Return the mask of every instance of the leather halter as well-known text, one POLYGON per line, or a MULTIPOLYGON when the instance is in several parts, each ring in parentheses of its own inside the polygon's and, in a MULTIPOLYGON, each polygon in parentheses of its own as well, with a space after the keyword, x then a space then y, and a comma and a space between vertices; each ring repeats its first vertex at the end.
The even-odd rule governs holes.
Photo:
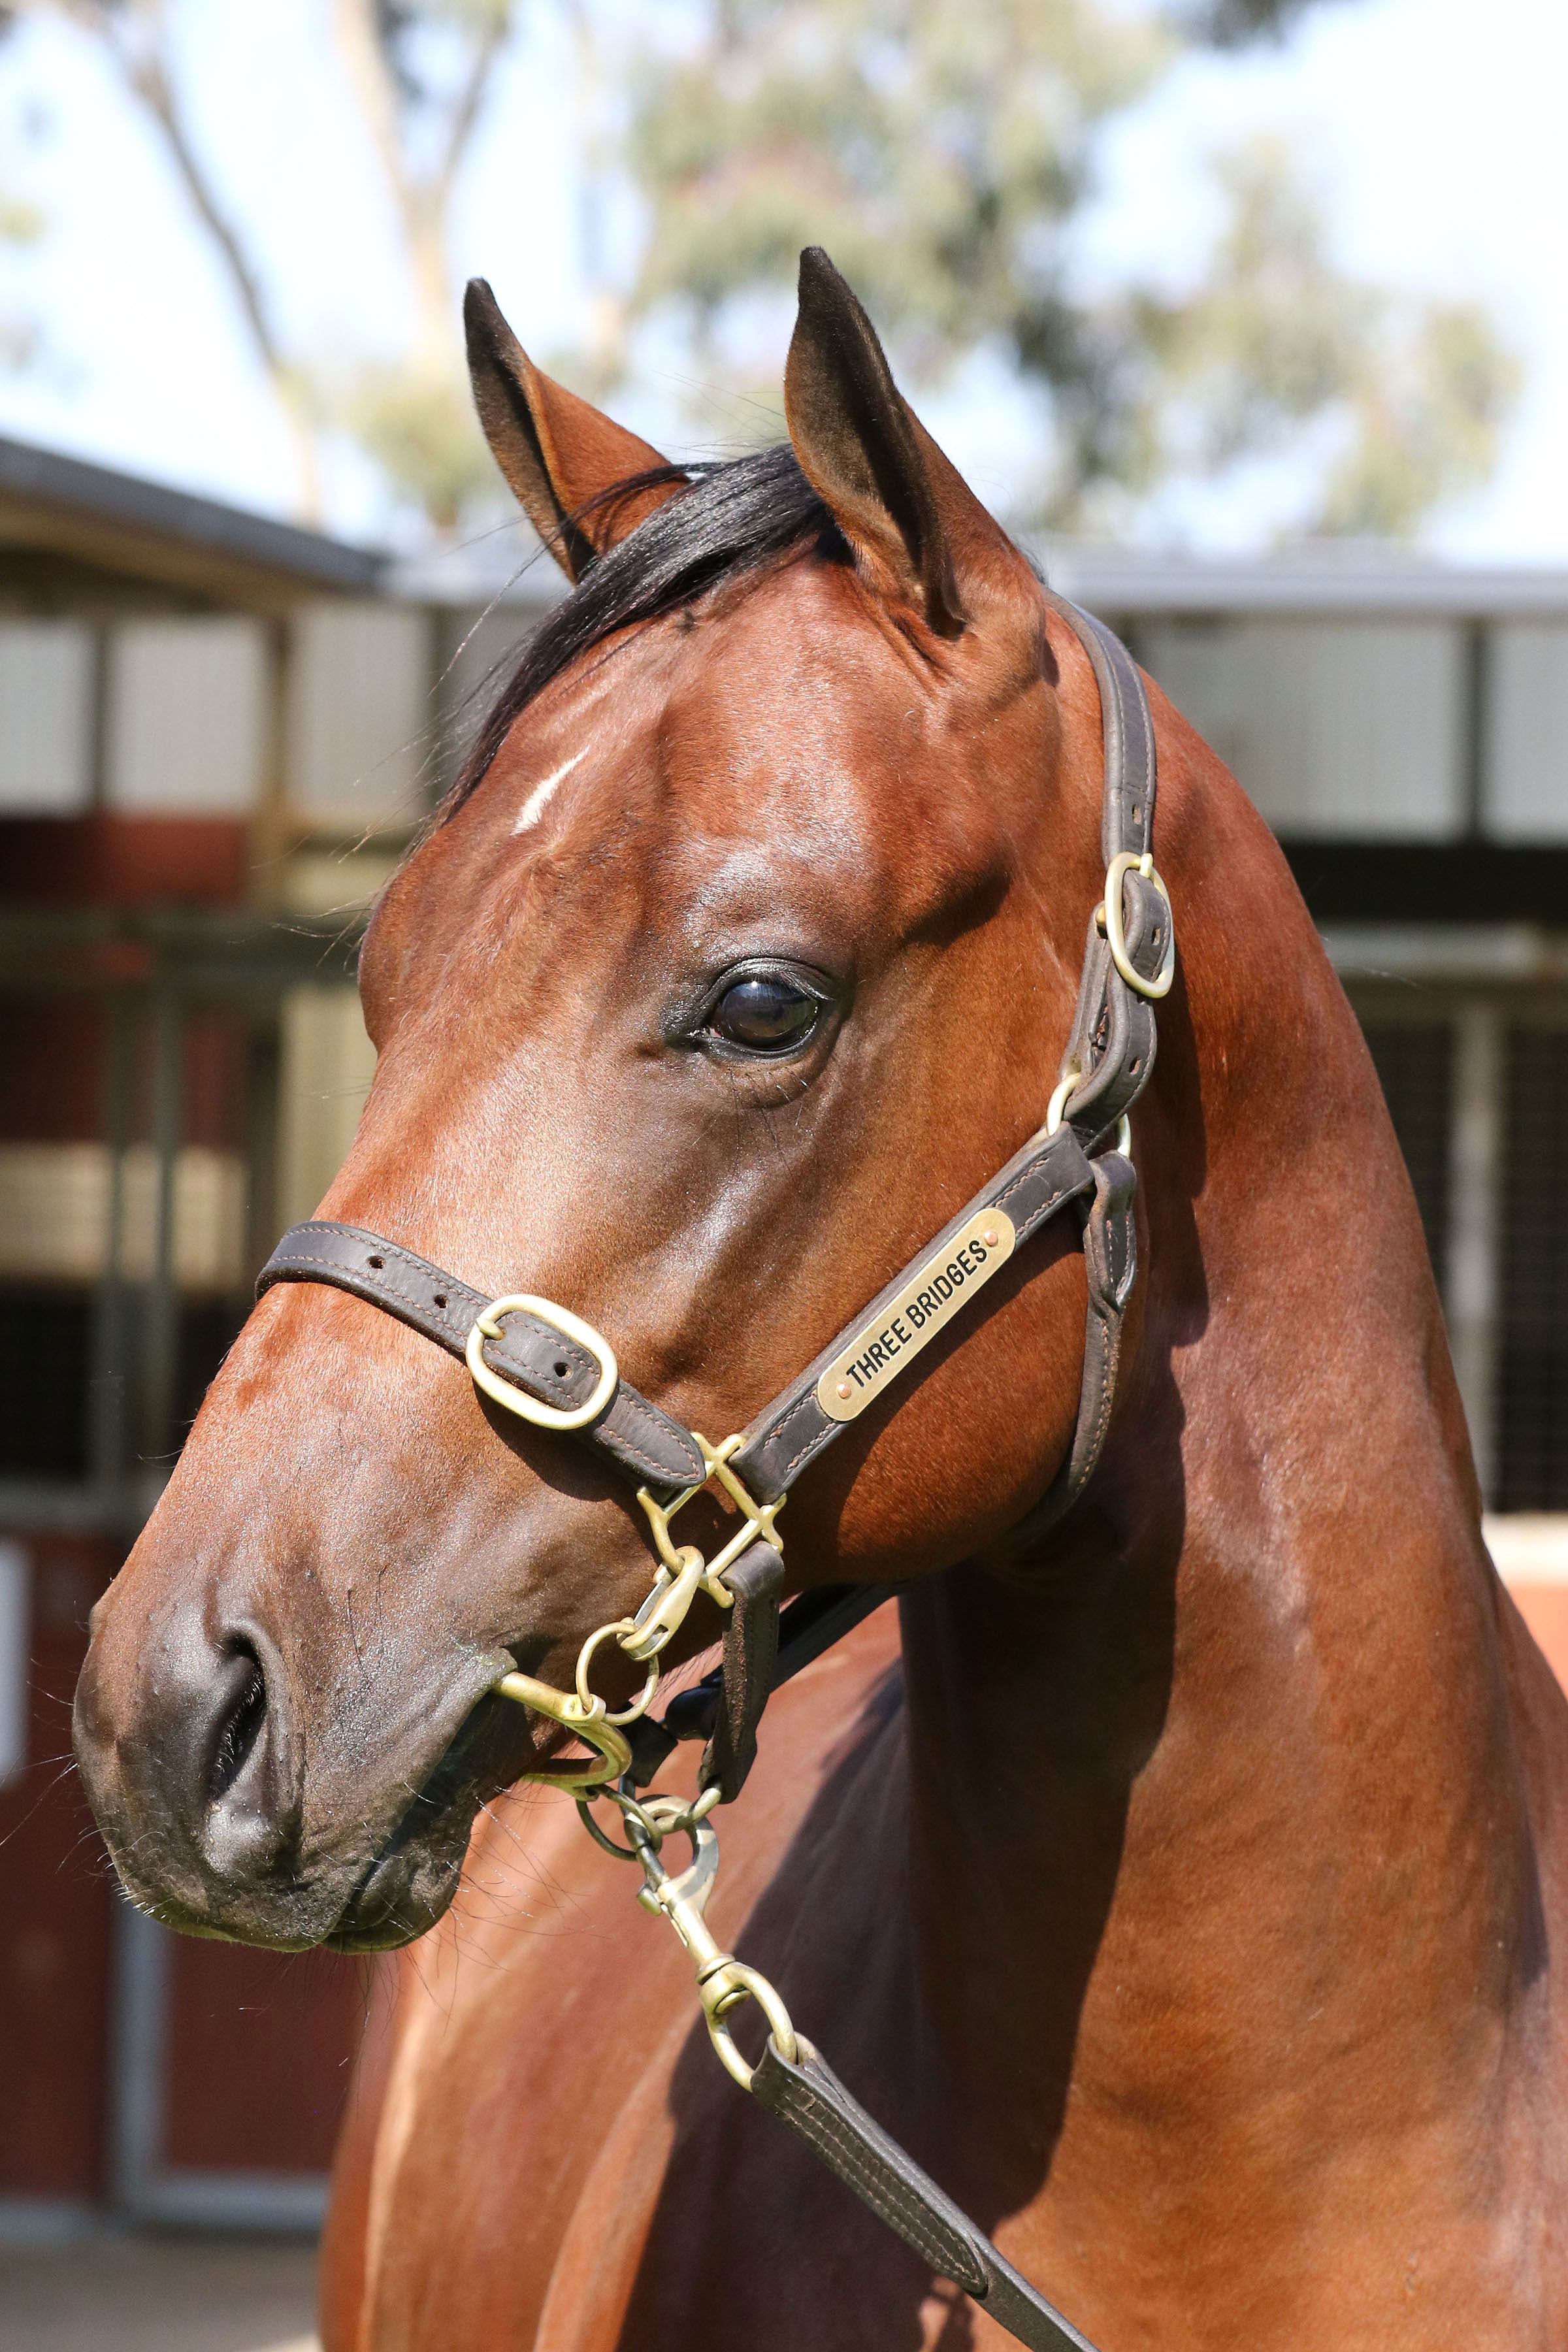
MULTIPOLYGON (((1048 591, 1048 602, 1084 644, 1100 685, 1104 747, 1102 844, 1110 887, 1090 920, 1077 1008, 1047 1123, 721 1453, 744 1500, 775 1507, 874 1393, 879 1395, 998 1266, 1070 1203, 1080 1218, 1089 1295, 1080 1404, 1070 1451, 1045 1495, 1013 1532, 1015 1541, 1052 1526, 1078 1498, 1100 1457, 1114 1401, 1123 1321, 1136 1276, 1135 1172, 1124 1150, 1096 1149, 1130 1111, 1150 1077, 1156 1048, 1154 1002, 1169 987, 1174 952, 1169 900, 1151 864, 1157 775, 1154 736, 1141 675, 1125 648, 1099 621, 1048 591)), ((257 1297, 279 1282, 321 1282, 364 1299, 470 1363, 493 1395, 514 1388, 543 1421, 581 1413, 605 1370, 583 1326, 563 1329, 543 1300, 512 1311, 498 1301, 494 1338, 478 1328, 492 1302, 398 1243, 350 1224, 313 1219, 286 1232, 257 1279, 257 1297)), ((700 1778, 727 1801, 738 1794, 754 1757, 757 1723, 770 1691, 888 1598, 889 1585, 826 1588, 801 1597, 780 1616, 781 1548, 770 1527, 708 1587, 730 1610, 722 1669, 673 1702, 662 1724, 640 1719, 631 1733, 636 1785, 649 1781, 679 1738, 707 1739, 700 1778)), ((711 1475, 714 1450, 617 1375, 602 1411, 572 1432, 636 1486, 668 1562, 668 1517, 711 1475)))
MULTIPOLYGON (((1135 1187, 1126 1117, 1150 1078, 1156 1048, 1154 1003, 1172 985, 1174 945, 1170 902, 1152 862, 1157 764, 1152 719, 1138 667, 1116 637, 1094 618, 1047 591, 1048 602, 1083 644, 1096 673, 1102 709, 1104 899, 1091 916, 1075 1015, 1046 1124, 745 1430, 714 1448, 625 1381, 608 1343, 564 1310, 531 1296, 490 1299, 398 1244, 355 1226, 313 1219, 287 1232, 258 1277, 257 1297, 280 1281, 321 1282, 363 1298, 467 1361, 478 1384, 526 1419, 570 1431, 635 1484, 661 1559, 658 1580, 637 1618, 601 1631, 650 1670, 647 1689, 615 1737, 626 1849, 597 1829, 581 1793, 610 1774, 606 1764, 569 1782, 598 1842, 643 1863, 647 1907, 665 1910, 694 1957, 708 2027, 722 2062, 927 2261, 1037 2352, 1094 2349, 857 2104, 755 1971, 718 1950, 700 1916, 718 1853, 707 1811, 738 1794, 755 1756, 757 1726, 769 1695, 889 1597, 892 1585, 828 1587, 803 1594, 781 1616, 782 1547, 773 1522, 795 1482, 1004 1263, 1070 1203, 1080 1220, 1089 1297, 1079 1407, 1069 1454, 1042 1497, 1011 1532, 1015 1542, 1054 1524, 1080 1495, 1100 1457, 1114 1405, 1124 1318, 1136 1278, 1135 1187), (658 1656, 699 1589, 728 1609, 722 1667, 671 1701, 661 1722, 646 1717, 658 1656), (711 1478, 745 1510, 744 1528, 712 1563, 671 1544, 669 1520, 711 1478), (698 1803, 638 1798, 679 1738, 705 1738, 698 1803), (746 1996, 761 2000, 773 2031, 754 2070, 738 2057, 722 2020, 746 1996), (658 1859, 662 1837, 679 1830, 692 1839, 692 1868, 675 1879, 658 1859), (1100 1148, 1114 1128, 1121 1148, 1100 1148)), ((578 1660, 578 1701, 516 1675, 499 1686, 573 1727, 594 1725, 604 1759, 605 1712, 584 1681, 596 1634, 578 1660)))

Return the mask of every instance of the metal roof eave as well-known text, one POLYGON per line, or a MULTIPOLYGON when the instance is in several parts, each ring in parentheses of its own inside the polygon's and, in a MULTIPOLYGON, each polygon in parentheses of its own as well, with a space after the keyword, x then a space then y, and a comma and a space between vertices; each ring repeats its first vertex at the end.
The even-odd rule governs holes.
POLYGON ((0 436, 0 542, 65 555, 142 580, 153 579, 244 608, 284 606, 311 593, 368 594, 378 592, 390 562, 387 555, 178 489, 0 436))
POLYGON ((1467 620, 1568 618, 1568 571, 1553 567, 1479 568, 1450 564, 1394 548, 1286 551, 1258 558, 1226 559, 1026 537, 1022 542, 1056 588, 1100 614, 1129 617, 1338 616, 1442 617, 1467 620))

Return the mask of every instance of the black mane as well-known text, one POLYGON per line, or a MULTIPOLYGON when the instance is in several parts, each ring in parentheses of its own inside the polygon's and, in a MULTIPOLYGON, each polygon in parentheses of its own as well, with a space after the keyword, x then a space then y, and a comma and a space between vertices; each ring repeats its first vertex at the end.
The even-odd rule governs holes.
POLYGON ((662 617, 698 596, 811 547, 841 560, 848 553, 824 502, 812 488, 788 444, 733 459, 653 469, 615 486, 571 519, 578 521, 647 488, 675 481, 685 487, 589 567, 572 593, 540 623, 484 719, 471 751, 445 800, 437 822, 451 817, 480 782, 519 713, 567 666, 619 630, 662 617))

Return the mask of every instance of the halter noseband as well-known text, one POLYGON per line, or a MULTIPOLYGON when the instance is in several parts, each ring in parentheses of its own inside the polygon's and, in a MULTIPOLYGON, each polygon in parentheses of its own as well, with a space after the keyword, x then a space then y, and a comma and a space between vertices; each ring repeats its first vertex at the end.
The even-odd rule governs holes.
POLYGON ((1170 990, 1176 959, 1170 899, 1152 861, 1157 756, 1142 678, 1121 642, 1097 620, 1047 591, 1049 604, 1079 638, 1095 669, 1102 709, 1104 897, 1090 919, 1075 1017, 1044 1126, 748 1428, 717 1444, 679 1423, 623 1380, 610 1342, 566 1308, 525 1293, 489 1298, 399 1244, 356 1226, 313 1219, 286 1232, 258 1279, 257 1297, 279 1281, 323 1282, 375 1305, 460 1358, 490 1400, 534 1425, 574 1433, 634 1484, 660 1565, 637 1616, 601 1626, 582 1647, 572 1693, 512 1672, 494 1687, 563 1726, 594 1752, 587 1763, 548 1762, 524 1778, 569 1788, 597 1842, 644 1867, 643 1900, 669 1917, 696 1964, 700 2003, 721 2061, 924 2256, 1037 2352, 1091 2347, 858 2105, 801 2034, 768 1980, 718 1948, 701 1916, 718 1862, 710 1809, 737 1796, 755 1757, 757 1727, 770 1694, 888 1598, 891 1585, 827 1587, 801 1595, 780 1615, 784 1548, 775 1523, 795 1482, 1024 1244, 1070 1202, 1081 1220, 1089 1301, 1079 1407, 1070 1451, 1045 1495, 1011 1533, 1014 1540, 1052 1526, 1074 1503, 1100 1459, 1114 1402, 1124 1318, 1136 1276, 1135 1187, 1127 1115, 1148 1082, 1157 1045, 1153 1004, 1170 990), (722 1666, 650 1720, 660 1658, 700 1591, 727 1612, 722 1666), (714 1559, 674 1541, 671 1522, 710 1482, 733 1505, 741 1523, 714 1559), (593 1655, 609 1639, 647 1673, 637 1698, 615 1714, 588 1685, 593 1655), (705 1738, 698 1801, 639 1796, 680 1738, 705 1738), (749 1997, 764 2008, 771 2035, 755 2069, 736 2050, 724 2019, 749 1997), (622 1847, 592 1820, 587 1797, 598 1791, 615 1796, 629 1842, 622 1847), (691 1840, 691 1865, 673 1875, 658 1857, 665 1838, 679 1832, 691 1840))

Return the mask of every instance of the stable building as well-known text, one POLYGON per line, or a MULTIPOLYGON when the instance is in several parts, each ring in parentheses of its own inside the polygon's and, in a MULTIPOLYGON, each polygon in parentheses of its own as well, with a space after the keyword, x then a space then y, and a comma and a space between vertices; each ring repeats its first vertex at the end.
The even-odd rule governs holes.
POLYGON ((500 603, 437 577, 411 594, 386 557, 24 446, 0 440, 0 2231, 70 2227, 106 2205, 145 2221, 296 2225, 316 2218, 365 1999, 364 1968, 326 1956, 288 1958, 173 1937, 119 1901, 68 1764, 70 1701, 91 1607, 151 1510, 208 1380, 248 1309, 254 1275, 281 1228, 312 1210, 345 1152, 374 1066, 353 982, 362 919, 461 749, 472 689, 556 592, 552 579, 500 603))
MULTIPOLYGON (((88 1612, 144 1520, 278 1233, 313 1211, 346 1151, 374 1067, 353 983, 363 914, 458 759, 486 682, 561 590, 528 530, 410 571, 389 557, 0 440, 0 2229, 68 2228, 110 2207, 132 2220, 278 2227, 315 2219, 367 1994, 364 1964, 321 1954, 282 1957, 171 1937, 117 1900, 65 1758, 88 1612)), ((1568 573, 1479 573, 1386 556, 1201 564, 1058 545, 1038 550, 1055 584, 1108 619, 1239 776, 1279 836, 1365 1026, 1416 1187, 1502 1561, 1545 1639, 1568 1620, 1568 573)))

